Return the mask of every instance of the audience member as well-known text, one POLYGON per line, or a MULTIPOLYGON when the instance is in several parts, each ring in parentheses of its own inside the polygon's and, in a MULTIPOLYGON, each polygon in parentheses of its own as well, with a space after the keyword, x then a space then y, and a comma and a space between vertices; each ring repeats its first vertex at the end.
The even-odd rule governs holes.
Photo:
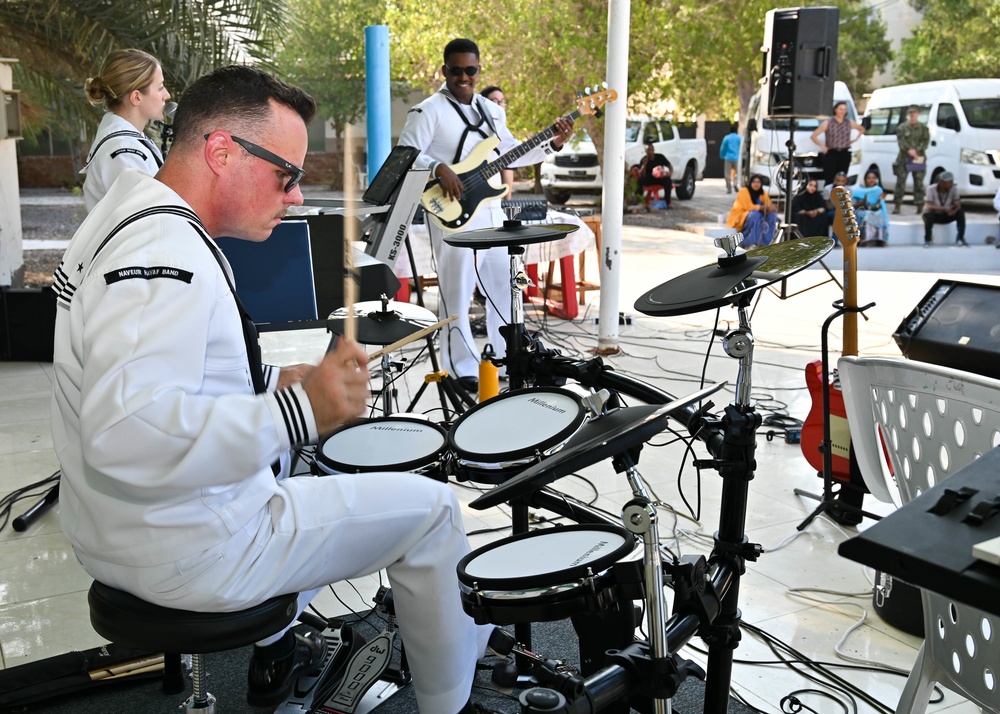
MULTIPOLYGON (((823 187, 823 196, 826 204, 828 225, 832 225, 832 221, 836 220, 837 207, 834 206, 831 196, 833 188, 837 186, 846 187, 848 179, 846 172, 838 172, 835 176, 832 184, 828 184, 823 187)), ((840 242, 835 232, 833 238, 835 242, 835 247, 840 247, 840 242)))
POLYGON ((864 186, 852 188, 852 198, 855 209, 855 216, 860 229, 860 239, 859 246, 864 247, 872 246, 879 247, 885 246, 889 238, 889 219, 884 199, 885 191, 879 184, 879 178, 876 172, 868 171, 864 177, 864 186))
POLYGON ((729 133, 725 136, 720 145, 720 157, 724 163, 724 176, 728 193, 732 193, 733 187, 739 190, 738 177, 738 164, 741 146, 741 139, 738 133, 738 127, 735 123, 730 126, 729 133))
POLYGON ((931 247, 933 240, 933 225, 938 224, 946 224, 955 222, 957 227, 956 245, 968 247, 965 237, 966 220, 964 210, 961 204, 959 189, 954 183, 954 178, 952 172, 942 172, 939 177, 937 183, 931 185, 927 191, 925 209, 922 217, 924 224, 924 247, 931 247))
POLYGON ((795 196, 792 202, 792 217, 798 228, 799 232, 803 237, 820 236, 827 236, 829 232, 829 224, 826 205, 823 195, 819 191, 816 179, 810 179, 803 191, 795 196))
POLYGON ((773 239, 778 220, 775 208, 763 186, 762 176, 755 174, 750 177, 749 184, 740 189, 728 217, 727 225, 742 232, 744 237, 740 247, 747 249, 768 246, 773 239))
POLYGON ((914 104, 908 108, 907 121, 899 124, 896 128, 898 147, 897 157, 893 165, 896 181, 894 192, 894 214, 900 214, 908 175, 912 173, 913 179, 913 195, 917 213, 922 214, 924 206, 924 180, 926 168, 926 153, 930 139, 928 127, 919 121, 920 108, 914 104))
POLYGON ((811 135, 811 140, 819 145, 823 154, 824 184, 830 184, 838 172, 847 172, 849 168, 851 159, 851 144, 858 140, 864 132, 864 127, 853 120, 847 118, 848 106, 845 101, 837 101, 834 106, 832 116, 824 120, 811 135), (821 134, 825 135, 824 141, 820 142, 818 138, 821 134), (852 131, 858 131, 857 135, 852 138, 852 131))
POLYGON ((656 152, 654 142, 648 139, 645 143, 645 154, 638 167, 637 179, 641 190, 650 185, 658 185, 664 189, 664 200, 669 209, 671 203, 672 181, 672 166, 665 156, 656 152))

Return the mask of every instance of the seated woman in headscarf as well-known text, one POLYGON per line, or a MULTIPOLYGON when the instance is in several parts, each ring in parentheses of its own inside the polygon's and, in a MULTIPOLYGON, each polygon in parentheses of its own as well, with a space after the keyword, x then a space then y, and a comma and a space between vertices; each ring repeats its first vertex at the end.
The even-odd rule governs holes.
POLYGON ((821 236, 829 236, 829 225, 825 200, 818 188, 817 180, 813 179, 808 181, 805 190, 794 197, 792 201, 792 214, 793 220, 797 226, 800 234, 804 237, 821 236))
POLYGON ((865 173, 864 186, 854 187, 851 192, 855 210, 856 219, 861 231, 859 246, 885 246, 888 240, 889 219, 884 199, 885 191, 879 184, 878 176, 873 170, 865 173))
POLYGON ((747 185, 740 189, 728 217, 727 225, 742 232, 744 237, 741 247, 748 249, 769 245, 773 239, 778 220, 776 210, 768 195, 763 189, 762 176, 754 174, 747 185))

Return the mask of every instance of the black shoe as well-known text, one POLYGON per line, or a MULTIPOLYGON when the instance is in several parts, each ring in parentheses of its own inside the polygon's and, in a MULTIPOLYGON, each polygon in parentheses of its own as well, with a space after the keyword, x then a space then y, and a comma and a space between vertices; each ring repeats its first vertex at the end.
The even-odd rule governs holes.
POLYGON ((457 382, 464 390, 470 394, 474 394, 478 393, 478 377, 466 376, 464 377, 458 377, 457 382))
POLYGON ((299 624, 291 630, 279 641, 267 647, 255 647, 249 664, 247 702, 252 706, 275 706, 286 699, 299 675, 314 673, 322 664, 327 654, 327 641, 317 630, 307 625, 299 624), (285 651, 276 657, 271 653, 285 651))

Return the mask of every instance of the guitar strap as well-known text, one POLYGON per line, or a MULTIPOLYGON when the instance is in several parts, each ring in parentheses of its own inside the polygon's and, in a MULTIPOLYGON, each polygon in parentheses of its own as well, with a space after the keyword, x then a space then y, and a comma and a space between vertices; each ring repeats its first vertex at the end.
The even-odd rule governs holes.
POLYGON ((488 112, 476 107, 476 99, 471 106, 479 115, 479 122, 474 125, 456 101, 452 98, 448 92, 443 92, 449 102, 466 126, 459 140, 455 155, 451 163, 454 164, 460 161, 465 142, 468 136, 472 132, 476 132, 481 135, 485 140, 489 136, 482 128, 485 122, 496 135, 496 129, 493 123, 492 118, 488 112))

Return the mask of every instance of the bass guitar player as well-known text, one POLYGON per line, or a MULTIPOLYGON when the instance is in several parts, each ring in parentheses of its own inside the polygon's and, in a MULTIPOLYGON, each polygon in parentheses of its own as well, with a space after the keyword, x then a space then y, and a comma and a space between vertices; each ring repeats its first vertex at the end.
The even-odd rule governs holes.
MULTIPOLYGON (((420 152, 413 166, 430 169, 432 178, 438 181, 445 199, 459 199, 463 191, 462 182, 450 165, 461 162, 482 142, 491 137, 499 140, 497 152, 506 152, 520 145, 507 127, 505 109, 478 94, 475 89, 482 70, 478 45, 470 39, 454 39, 445 46, 441 70, 446 82, 437 92, 411 109, 398 143, 417 148, 420 152)), ((498 329, 510 320, 510 266, 506 249, 498 248, 478 251, 450 246, 443 241, 444 229, 432 219, 427 222, 436 261, 439 287, 439 314, 443 317, 457 313, 458 319, 447 327, 442 337, 442 365, 466 390, 475 391, 480 354, 473 339, 468 313, 469 305, 478 274, 482 292, 486 295, 487 337, 499 359, 505 355, 505 344, 498 329)), ((560 149, 573 133, 573 121, 560 117, 554 124, 551 138, 525 154, 511 166, 538 164, 547 155, 560 149)), ((501 226, 504 219, 499 200, 485 202, 458 230, 471 230, 501 226)))

